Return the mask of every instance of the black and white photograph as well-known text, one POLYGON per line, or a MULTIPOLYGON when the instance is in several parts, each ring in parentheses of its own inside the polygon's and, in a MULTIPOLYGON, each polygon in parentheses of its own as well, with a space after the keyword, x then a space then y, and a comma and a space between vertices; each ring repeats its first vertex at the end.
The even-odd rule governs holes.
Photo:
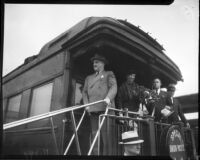
POLYGON ((174 160, 195 160, 199 158, 198 134, 198 95, 199 81, 198 77, 199 53, 199 0, 175 0, 170 4, 164 5, 104 4, 76 4, 4 3, 2 78, 1 82, 2 90, 2 137, 2 156, 22 156, 28 159, 37 156, 85 156, 89 157, 98 156, 134 157, 143 156, 161 156, 168 157, 174 160))

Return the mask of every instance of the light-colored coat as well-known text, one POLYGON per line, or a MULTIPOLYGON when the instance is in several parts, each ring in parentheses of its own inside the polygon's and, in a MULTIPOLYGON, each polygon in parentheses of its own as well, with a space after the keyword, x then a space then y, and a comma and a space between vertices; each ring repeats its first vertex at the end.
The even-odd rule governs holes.
MULTIPOLYGON (((115 76, 113 72, 111 71, 103 71, 97 75, 95 74, 90 75, 86 77, 84 86, 83 91, 83 100, 84 104, 85 104, 97 101, 102 100, 107 97, 111 100, 111 107, 115 108, 114 98, 115 98, 117 91, 117 84, 115 76)), ((106 107, 106 104, 104 103, 99 103, 94 106, 90 106, 88 110, 88 112, 94 112, 105 111, 106 107)))

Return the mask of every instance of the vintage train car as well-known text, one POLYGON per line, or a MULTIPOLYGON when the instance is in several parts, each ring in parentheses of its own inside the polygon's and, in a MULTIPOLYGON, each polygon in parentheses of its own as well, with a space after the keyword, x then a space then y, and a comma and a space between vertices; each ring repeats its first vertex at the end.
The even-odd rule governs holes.
MULTIPOLYGON (((85 77, 93 72, 93 68, 90 59, 93 55, 92 48, 103 48, 104 56, 108 59, 109 63, 105 70, 112 70, 116 76, 118 87, 124 80, 127 69, 134 68, 137 72, 136 82, 146 87, 151 88, 152 77, 157 76, 161 78, 163 87, 165 87, 171 82, 176 83, 182 79, 181 72, 174 62, 163 53, 164 48, 153 38, 139 28, 126 21, 107 17, 90 17, 83 20, 68 30, 46 44, 37 55, 27 58, 22 65, 3 77, 3 113, 4 124, 44 113, 65 108, 70 106, 82 104, 82 100, 81 90, 83 86, 85 77)), ((46 119, 12 128, 4 131, 3 153, 6 155, 15 154, 30 155, 43 155, 55 154, 62 155, 73 132, 70 116, 68 113, 53 117, 53 121, 46 119)), ((90 137, 88 136, 90 131, 88 117, 86 117, 78 133, 82 155, 87 154, 90 143, 90 137)), ((68 154, 77 154, 74 142, 68 154)), ((74 112, 77 121, 79 120, 83 110, 74 112)))

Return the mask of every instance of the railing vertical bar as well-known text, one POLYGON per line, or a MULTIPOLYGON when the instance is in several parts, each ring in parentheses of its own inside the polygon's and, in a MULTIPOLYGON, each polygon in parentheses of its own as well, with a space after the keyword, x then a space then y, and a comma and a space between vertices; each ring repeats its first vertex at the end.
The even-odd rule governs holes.
POLYGON ((118 124, 116 124, 115 132, 117 133, 116 137, 117 137, 116 150, 117 156, 119 151, 118 145, 119 147, 118 141, 119 143, 119 138, 118 129, 118 127, 119 129, 118 124))
MULTIPOLYGON (((99 134, 98 135, 98 155, 100 155, 100 137, 101 133, 99 134)), ((101 117, 99 114, 98 128, 100 127, 101 117)))
POLYGON ((195 144, 195 142, 193 130, 189 129, 189 132, 192 142, 193 154, 194 158, 198 158, 196 156, 197 154, 195 144))
POLYGON ((52 117, 50 117, 51 125, 53 138, 56 150, 56 153, 59 154, 59 152, 56 138, 54 127, 53 121, 52 117))
POLYGON ((75 134, 76 145, 77 149, 78 155, 81 155, 81 153, 79 141, 77 132, 76 128, 76 124, 74 114, 72 110, 71 113, 71 114, 73 126, 73 130, 75 134))
POLYGON ((61 144, 61 153, 63 153, 64 143, 65 129, 65 124, 67 120, 65 119, 63 119, 62 124, 62 131, 61 144))

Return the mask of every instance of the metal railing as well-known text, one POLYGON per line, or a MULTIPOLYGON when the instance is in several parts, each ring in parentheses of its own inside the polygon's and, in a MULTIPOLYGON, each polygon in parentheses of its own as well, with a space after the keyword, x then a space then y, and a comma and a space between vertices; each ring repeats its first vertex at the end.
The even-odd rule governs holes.
MULTIPOLYGON (((77 132, 85 115, 85 111, 84 111, 82 116, 77 126, 76 128, 76 126, 75 119, 73 111, 76 110, 90 106, 101 103, 107 103, 103 100, 101 100, 92 103, 84 104, 86 105, 74 106, 70 107, 54 111, 42 114, 35 116, 34 116, 20 120, 4 124, 3 125, 3 130, 5 130, 19 126, 34 122, 38 121, 43 119, 50 118, 52 131, 54 142, 56 149, 56 153, 59 154, 58 149, 58 147, 54 130, 54 126, 52 117, 58 115, 69 112, 71 112, 71 116, 73 125, 72 124, 74 133, 64 153, 64 155, 66 155, 75 137, 76 141, 76 145, 77 149, 79 155, 81 155, 80 145, 79 142, 77 132)), ((91 148, 90 150, 92 150, 91 148)), ((90 155, 89 153, 88 155, 90 155)), ((103 122, 102 123, 103 125, 103 122)), ((92 149, 92 146, 91 147, 92 149)))
POLYGON ((15 127, 25 124, 26 124, 40 120, 47 118, 48 118, 61 114, 72 111, 79 109, 84 108, 88 106, 94 105, 99 103, 106 102, 103 100, 99 100, 101 101, 92 102, 94 103, 89 103, 84 105, 78 106, 74 106, 58 110, 50 112, 49 112, 35 116, 34 116, 20 120, 4 124, 3 125, 3 130, 4 130, 15 127))
MULTIPOLYGON (((78 106, 74 106, 54 111, 27 118, 13 122, 9 123, 3 125, 3 130, 5 130, 22 125, 30 123, 41 120, 46 118, 50 118, 52 130, 52 133, 56 149, 56 153, 59 154, 58 147, 56 139, 56 137, 54 129, 53 118, 51 117, 58 115, 69 112, 71 113, 72 124, 73 130, 73 134, 64 152, 64 154, 62 150, 62 154, 66 155, 67 154, 72 143, 75 138, 78 155, 81 155, 81 151, 77 132, 86 114, 86 113, 85 109, 84 111, 77 125, 76 125, 75 121, 74 112, 72 111, 76 110, 90 106, 100 103, 105 103, 104 99, 96 102, 78 106)), ((142 119, 146 116, 142 116, 138 120, 138 117, 140 117, 140 115, 138 112, 124 111, 107 106, 106 110, 104 114, 99 115, 99 124, 98 129, 93 140, 87 155, 91 155, 93 149, 96 142, 98 141, 98 155, 100 155, 100 132, 107 116, 109 118, 128 120, 131 120, 143 122, 148 122, 149 126, 149 133, 151 133, 154 129, 154 124, 157 124, 156 122, 150 123, 149 120, 150 117, 153 121, 153 116, 149 116, 145 117, 148 119, 142 119), (109 111, 120 112, 126 113, 127 115, 122 117, 114 115, 109 114, 108 115, 109 111), (129 115, 136 115, 137 118, 133 118, 129 117, 129 115)), ((157 147, 157 144, 155 144, 156 138, 158 136, 154 135, 153 133, 148 137, 151 137, 150 143, 151 147, 150 155, 156 155, 157 150, 156 152, 155 148, 157 147), (153 135, 156 137, 152 139, 153 135)), ((164 126, 170 124, 163 124, 164 126)), ((159 123, 160 126, 162 124, 160 123, 159 123)), ((64 133, 64 128, 63 131, 64 133)))
MULTIPOLYGON (((81 153, 79 141, 78 137, 77 132, 82 122, 85 115, 86 111, 84 111, 79 121, 77 127, 75 121, 74 112, 72 111, 76 110, 90 106, 100 103, 105 103, 105 101, 104 100, 100 100, 92 103, 84 104, 86 105, 74 106, 70 107, 61 109, 59 110, 53 111, 46 113, 34 116, 20 120, 4 124, 3 126, 3 130, 5 130, 19 126, 34 122, 38 121, 43 119, 50 118, 52 130, 52 134, 53 136, 54 142, 56 149, 56 153, 59 154, 58 149, 58 145, 56 140, 56 136, 55 134, 53 121, 52 117, 58 115, 69 112, 71 112, 72 123, 73 128, 73 132, 74 132, 69 142, 65 151, 64 150, 64 155, 66 155, 75 137, 78 155, 81 155, 81 153)), ((89 150, 88 155, 91 155, 91 153, 97 140, 100 136, 100 132, 102 127, 105 120, 105 116, 109 116, 108 113, 109 110, 120 112, 124 112, 122 110, 111 108, 108 105, 104 114, 99 116, 99 118, 102 117, 101 123, 99 120, 99 127, 97 132, 94 138, 89 150)), ((128 114, 131 114, 140 115, 136 112, 132 112, 128 111, 128 114)))

